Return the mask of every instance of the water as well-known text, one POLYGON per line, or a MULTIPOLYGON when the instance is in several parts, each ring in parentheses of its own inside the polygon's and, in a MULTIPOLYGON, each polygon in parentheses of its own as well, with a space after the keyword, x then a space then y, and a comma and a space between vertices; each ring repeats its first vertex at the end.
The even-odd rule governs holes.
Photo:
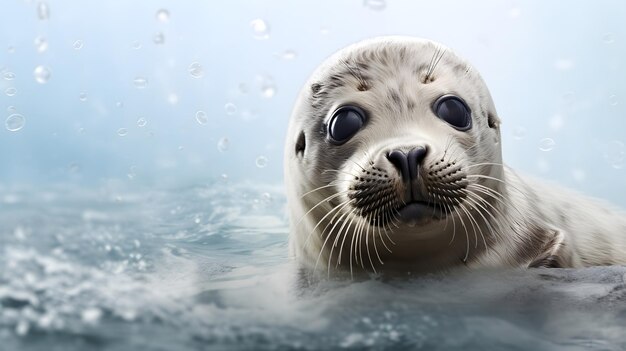
POLYGON ((618 350, 626 347, 623 325, 626 321, 626 267, 563 270, 493 271, 422 276, 407 275, 317 280, 299 270, 287 254, 288 229, 284 211, 285 200, 281 188, 275 186, 238 184, 219 181, 188 188, 132 190, 112 183, 98 188, 55 187, 35 192, 27 188, 1 188, 2 212, 0 216, 0 339, 7 350, 99 350, 162 349, 193 350, 202 349, 313 350, 334 348, 447 350, 524 349, 531 344, 535 350, 618 350))

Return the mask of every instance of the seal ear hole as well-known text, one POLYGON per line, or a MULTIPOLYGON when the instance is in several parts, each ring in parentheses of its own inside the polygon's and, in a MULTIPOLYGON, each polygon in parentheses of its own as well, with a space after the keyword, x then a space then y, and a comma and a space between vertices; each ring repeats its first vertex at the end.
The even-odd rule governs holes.
POLYGON ((295 149, 296 155, 303 155, 305 149, 306 143, 305 135, 303 131, 301 131, 296 142, 295 149))
POLYGON ((490 113, 488 113, 488 124, 489 128, 496 129, 497 129, 498 125, 498 123, 497 118, 490 113))

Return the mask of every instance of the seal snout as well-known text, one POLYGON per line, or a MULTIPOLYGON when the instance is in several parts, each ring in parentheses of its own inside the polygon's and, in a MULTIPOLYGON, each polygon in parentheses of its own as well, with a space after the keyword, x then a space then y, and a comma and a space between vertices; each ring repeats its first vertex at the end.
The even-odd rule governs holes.
POLYGON ((405 185, 405 202, 409 203, 415 201, 419 201, 423 199, 421 188, 420 169, 425 158, 428 152, 428 148, 424 146, 417 146, 407 152, 397 149, 392 151, 387 154, 387 158, 399 172, 405 185))

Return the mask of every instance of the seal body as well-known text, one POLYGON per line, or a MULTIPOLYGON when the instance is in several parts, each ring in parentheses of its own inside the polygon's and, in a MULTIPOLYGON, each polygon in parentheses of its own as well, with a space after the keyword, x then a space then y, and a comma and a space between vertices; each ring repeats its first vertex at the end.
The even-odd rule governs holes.
POLYGON ((416 271, 437 271, 459 266, 574 267, 593 265, 626 264, 626 220, 621 213, 607 205, 562 189, 519 176, 502 163, 500 121, 486 84, 470 64, 440 44, 426 40, 403 37, 381 37, 354 44, 333 55, 317 69, 301 91, 290 120, 285 147, 285 178, 291 225, 290 252, 303 263, 328 270, 342 269, 376 271, 389 267, 401 267, 416 271))

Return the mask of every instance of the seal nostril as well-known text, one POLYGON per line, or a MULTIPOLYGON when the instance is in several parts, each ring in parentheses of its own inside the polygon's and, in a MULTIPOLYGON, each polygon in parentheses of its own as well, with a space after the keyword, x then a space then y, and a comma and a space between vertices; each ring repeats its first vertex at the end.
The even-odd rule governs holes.
POLYGON ((409 166, 407 156, 402 151, 398 150, 393 150, 387 154, 387 158, 396 168, 401 174, 403 180, 408 182, 409 178, 409 166))

